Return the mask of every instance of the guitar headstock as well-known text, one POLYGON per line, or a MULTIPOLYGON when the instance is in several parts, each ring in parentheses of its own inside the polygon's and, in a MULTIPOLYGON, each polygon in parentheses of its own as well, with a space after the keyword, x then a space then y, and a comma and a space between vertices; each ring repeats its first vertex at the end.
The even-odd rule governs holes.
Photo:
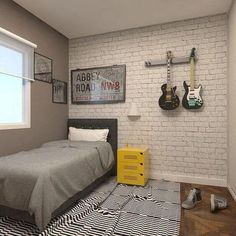
POLYGON ((172 59, 173 57, 172 53, 169 49, 169 51, 167 51, 167 59, 172 59))
POLYGON ((190 55, 190 61, 192 59, 196 60, 196 53, 195 55, 196 48, 192 48, 190 55))

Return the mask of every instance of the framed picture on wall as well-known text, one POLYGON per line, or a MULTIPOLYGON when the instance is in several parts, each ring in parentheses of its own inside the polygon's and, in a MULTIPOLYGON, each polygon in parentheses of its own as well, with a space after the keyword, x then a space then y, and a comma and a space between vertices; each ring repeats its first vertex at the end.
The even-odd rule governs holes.
POLYGON ((111 66, 91 68, 71 70, 71 100, 72 104, 97 104, 118 103, 125 102, 126 82, 126 65, 115 65, 111 66))
POLYGON ((37 80, 49 83, 52 83, 52 59, 49 58, 40 54, 36 53, 34 53, 34 79, 37 80))
POLYGON ((52 79, 52 102, 54 103, 67 104, 67 84, 66 82, 55 79, 52 79))

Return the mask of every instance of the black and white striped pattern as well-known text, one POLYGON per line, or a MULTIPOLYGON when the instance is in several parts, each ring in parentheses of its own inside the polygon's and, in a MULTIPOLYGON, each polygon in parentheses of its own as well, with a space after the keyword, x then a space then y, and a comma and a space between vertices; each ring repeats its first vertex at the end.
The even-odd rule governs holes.
POLYGON ((52 220, 45 231, 40 234, 36 226, 22 221, 17 221, 6 217, 0 218, 0 236, 16 236, 20 235, 27 236, 67 236, 71 235, 80 236, 134 236, 140 235, 145 236, 168 236, 178 236, 180 223, 180 188, 178 183, 163 181, 156 181, 152 180, 144 187, 130 186, 119 184, 117 186, 114 177, 97 188, 87 197, 81 200, 71 209, 67 213, 52 220))
POLYGON ((7 217, 1 217, 0 220, 0 235, 3 236, 18 236, 22 235, 33 236, 39 235, 39 230, 32 224, 25 222, 21 221, 17 221, 7 217))

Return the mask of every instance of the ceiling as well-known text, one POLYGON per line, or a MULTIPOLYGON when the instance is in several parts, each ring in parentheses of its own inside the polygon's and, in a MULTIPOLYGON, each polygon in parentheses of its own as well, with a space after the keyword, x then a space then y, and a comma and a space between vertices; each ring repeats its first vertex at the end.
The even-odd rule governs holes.
POLYGON ((26 0, 13 0, 17 3, 60 32, 69 38, 73 38, 80 37, 133 28, 187 19, 228 12, 231 5, 231 0, 42 0, 38 1, 26 0))

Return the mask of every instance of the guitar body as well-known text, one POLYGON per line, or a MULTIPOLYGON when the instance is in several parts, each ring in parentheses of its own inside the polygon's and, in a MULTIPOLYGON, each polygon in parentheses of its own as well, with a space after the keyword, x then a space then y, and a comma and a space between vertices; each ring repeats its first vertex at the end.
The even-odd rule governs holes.
POLYGON ((197 109, 201 108, 203 104, 203 99, 202 101, 201 94, 202 87, 200 84, 198 87, 191 90, 190 86, 184 81, 183 85, 185 90, 185 94, 183 98, 182 103, 183 107, 187 109, 197 109))
POLYGON ((161 97, 159 99, 159 106, 164 110, 173 110, 177 108, 179 106, 180 102, 180 101, 177 95, 175 95, 176 87, 176 86, 172 88, 171 87, 171 91, 167 91, 167 84, 163 84, 161 88, 161 89, 163 93, 161 97))

